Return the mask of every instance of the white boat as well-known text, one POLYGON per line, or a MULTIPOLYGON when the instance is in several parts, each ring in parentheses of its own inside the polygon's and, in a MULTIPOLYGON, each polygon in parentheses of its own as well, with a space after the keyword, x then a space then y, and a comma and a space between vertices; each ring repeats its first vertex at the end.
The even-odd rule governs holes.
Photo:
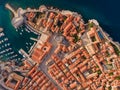
POLYGON ((1 40, 2 43, 5 41, 1 40))
POLYGON ((15 30, 18 32, 18 29, 15 30))
POLYGON ((22 30, 21 30, 22 32, 24 31, 22 30))
POLYGON ((19 34, 22 35, 22 33, 19 34))
POLYGON ((3 45, 6 47, 7 47, 7 44, 3 45))
POLYGON ((25 32, 26 30, 29 34, 31 32, 26 28, 25 27, 25 32))
POLYGON ((8 43, 8 46, 10 46, 10 43, 8 43))
POLYGON ((4 41, 8 41, 8 38, 5 38, 4 41))

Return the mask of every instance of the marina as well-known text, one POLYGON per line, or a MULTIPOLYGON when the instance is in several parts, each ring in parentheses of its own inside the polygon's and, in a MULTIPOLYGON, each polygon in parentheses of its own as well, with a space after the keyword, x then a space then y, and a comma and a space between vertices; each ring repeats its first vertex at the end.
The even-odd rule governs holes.
POLYGON ((34 41, 29 38, 32 36, 35 38, 37 38, 39 36, 37 35, 32 32, 23 24, 22 26, 21 26, 17 29, 19 34, 23 37, 27 38, 26 39, 25 44, 25 49, 24 49, 27 53, 31 47, 34 43, 34 41), (26 37, 27 36, 29 37, 26 37))
MULTIPOLYGON (((14 90, 32 90, 30 89, 37 90, 77 90, 119 90, 120 78, 120 50, 118 45, 104 32, 99 23, 96 19, 90 19, 86 22, 82 17, 81 13, 73 12, 70 10, 62 10, 57 8, 51 7, 44 5, 39 6, 39 9, 33 9, 29 7, 26 9, 20 7, 16 10, 12 5, 8 4, 4 6, 12 12, 14 17, 10 21, 13 26, 13 30, 5 27, 5 32, 2 28, 0 31, 0 60, 11 60, 0 65, 1 71, 1 76, 4 77, 3 83, 4 87, 13 89, 14 90), (12 38, 8 32, 13 33, 12 38), (15 59, 17 61, 11 61, 15 59)), ((84 10, 88 10, 85 7, 84 10)), ((73 7, 68 7, 71 8, 73 7)))
POLYGON ((0 30, 1 30, 0 33, 0 59, 3 60, 18 60, 18 58, 22 58, 21 54, 20 56, 19 53, 15 52, 13 48, 12 47, 11 42, 10 44, 9 40, 4 33, 4 31, 1 27, 0 30))
POLYGON ((0 59, 3 60, 7 61, 8 60, 18 60, 18 61, 24 57, 18 52, 20 48, 23 48, 28 54, 29 52, 29 50, 34 43, 34 41, 29 38, 32 36, 35 38, 37 38, 37 35, 32 32, 26 27, 24 26, 26 25, 22 25, 18 28, 17 29, 13 28, 10 22, 11 22, 10 19, 13 16, 9 16, 10 13, 7 9, 6 10, 4 5, 3 7, 5 10, 6 11, 7 11, 5 15, 4 14, 3 12, 0 16, 0 17, 4 17, 1 19, 6 19, 4 23, 3 21, 2 24, 5 23, 7 24, 1 25, 1 21, 0 24, 0 26, 4 27, 3 28, 3 29, 0 34, 0 59), (8 16, 6 16, 7 14, 8 16), (1 16, 2 15, 4 16, 1 16))
MULTIPOLYGON (((1 30, 0 35, 0 59, 3 60, 7 60, 5 61, 10 60, 17 60, 15 61, 22 59, 23 57, 23 56, 14 50, 12 45, 9 40, 4 33, 3 30, 1 30)), ((30 36, 31 36, 32 33, 33 37, 37 38, 37 35, 34 34, 34 36, 32 32, 30 32, 30 30, 25 27, 24 24, 21 26, 17 29, 16 29, 18 34, 21 36, 19 37, 26 37, 25 42, 25 46, 24 49, 28 54, 29 52, 31 47, 34 43, 34 41, 30 39, 30 37, 27 37, 26 36, 28 35, 29 36, 28 34, 30 34, 30 36)))

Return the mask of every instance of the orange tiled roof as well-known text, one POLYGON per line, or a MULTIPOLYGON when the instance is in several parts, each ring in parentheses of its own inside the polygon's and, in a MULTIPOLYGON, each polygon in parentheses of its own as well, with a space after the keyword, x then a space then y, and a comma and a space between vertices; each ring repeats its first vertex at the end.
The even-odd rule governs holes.
POLYGON ((33 53, 32 53, 31 57, 35 62, 39 64, 43 58, 50 50, 52 46, 49 42, 47 42, 41 45, 39 44, 38 47, 40 45, 40 48, 34 48, 33 53))
POLYGON ((39 71, 37 66, 35 66, 28 72, 27 76, 30 77, 31 77, 30 82, 29 81, 25 83, 22 87, 22 90, 29 90, 31 88, 34 90, 41 90, 39 89, 43 90, 47 88, 47 89, 50 88, 50 90, 58 90, 54 84, 49 80, 43 72, 39 71))
MULTIPOLYGON (((14 90, 18 90, 19 86, 23 79, 23 77, 15 73, 12 73, 10 77, 12 77, 6 81, 5 84, 7 86, 10 88, 12 88, 14 90), (13 83, 12 80, 15 80, 13 83), (14 84, 14 82, 15 82, 15 83, 14 84)), ((9 77, 8 76, 8 78, 9 78, 9 77)))

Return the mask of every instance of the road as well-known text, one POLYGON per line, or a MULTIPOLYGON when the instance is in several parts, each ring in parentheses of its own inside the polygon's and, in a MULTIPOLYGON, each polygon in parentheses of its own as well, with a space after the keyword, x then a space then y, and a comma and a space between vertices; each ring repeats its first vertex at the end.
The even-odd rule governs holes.
POLYGON ((52 45, 52 48, 48 54, 44 57, 42 62, 41 63, 39 67, 40 67, 40 71, 41 69, 45 75, 57 86, 59 90, 62 90, 59 85, 54 81, 56 80, 53 80, 51 76, 50 76, 48 72, 47 67, 45 64, 46 64, 46 61, 50 59, 52 54, 53 54, 55 49, 57 48, 57 44, 54 39, 55 35, 52 35, 49 41, 52 45))

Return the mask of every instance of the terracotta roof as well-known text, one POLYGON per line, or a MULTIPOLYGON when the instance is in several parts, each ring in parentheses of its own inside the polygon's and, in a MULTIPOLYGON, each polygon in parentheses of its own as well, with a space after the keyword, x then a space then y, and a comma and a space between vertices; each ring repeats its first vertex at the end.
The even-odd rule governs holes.
POLYGON ((49 52, 52 46, 49 42, 47 42, 41 45, 39 44, 37 47, 39 46, 41 48, 34 48, 33 52, 31 56, 31 57, 35 62, 39 64, 42 60, 45 55, 49 52))

